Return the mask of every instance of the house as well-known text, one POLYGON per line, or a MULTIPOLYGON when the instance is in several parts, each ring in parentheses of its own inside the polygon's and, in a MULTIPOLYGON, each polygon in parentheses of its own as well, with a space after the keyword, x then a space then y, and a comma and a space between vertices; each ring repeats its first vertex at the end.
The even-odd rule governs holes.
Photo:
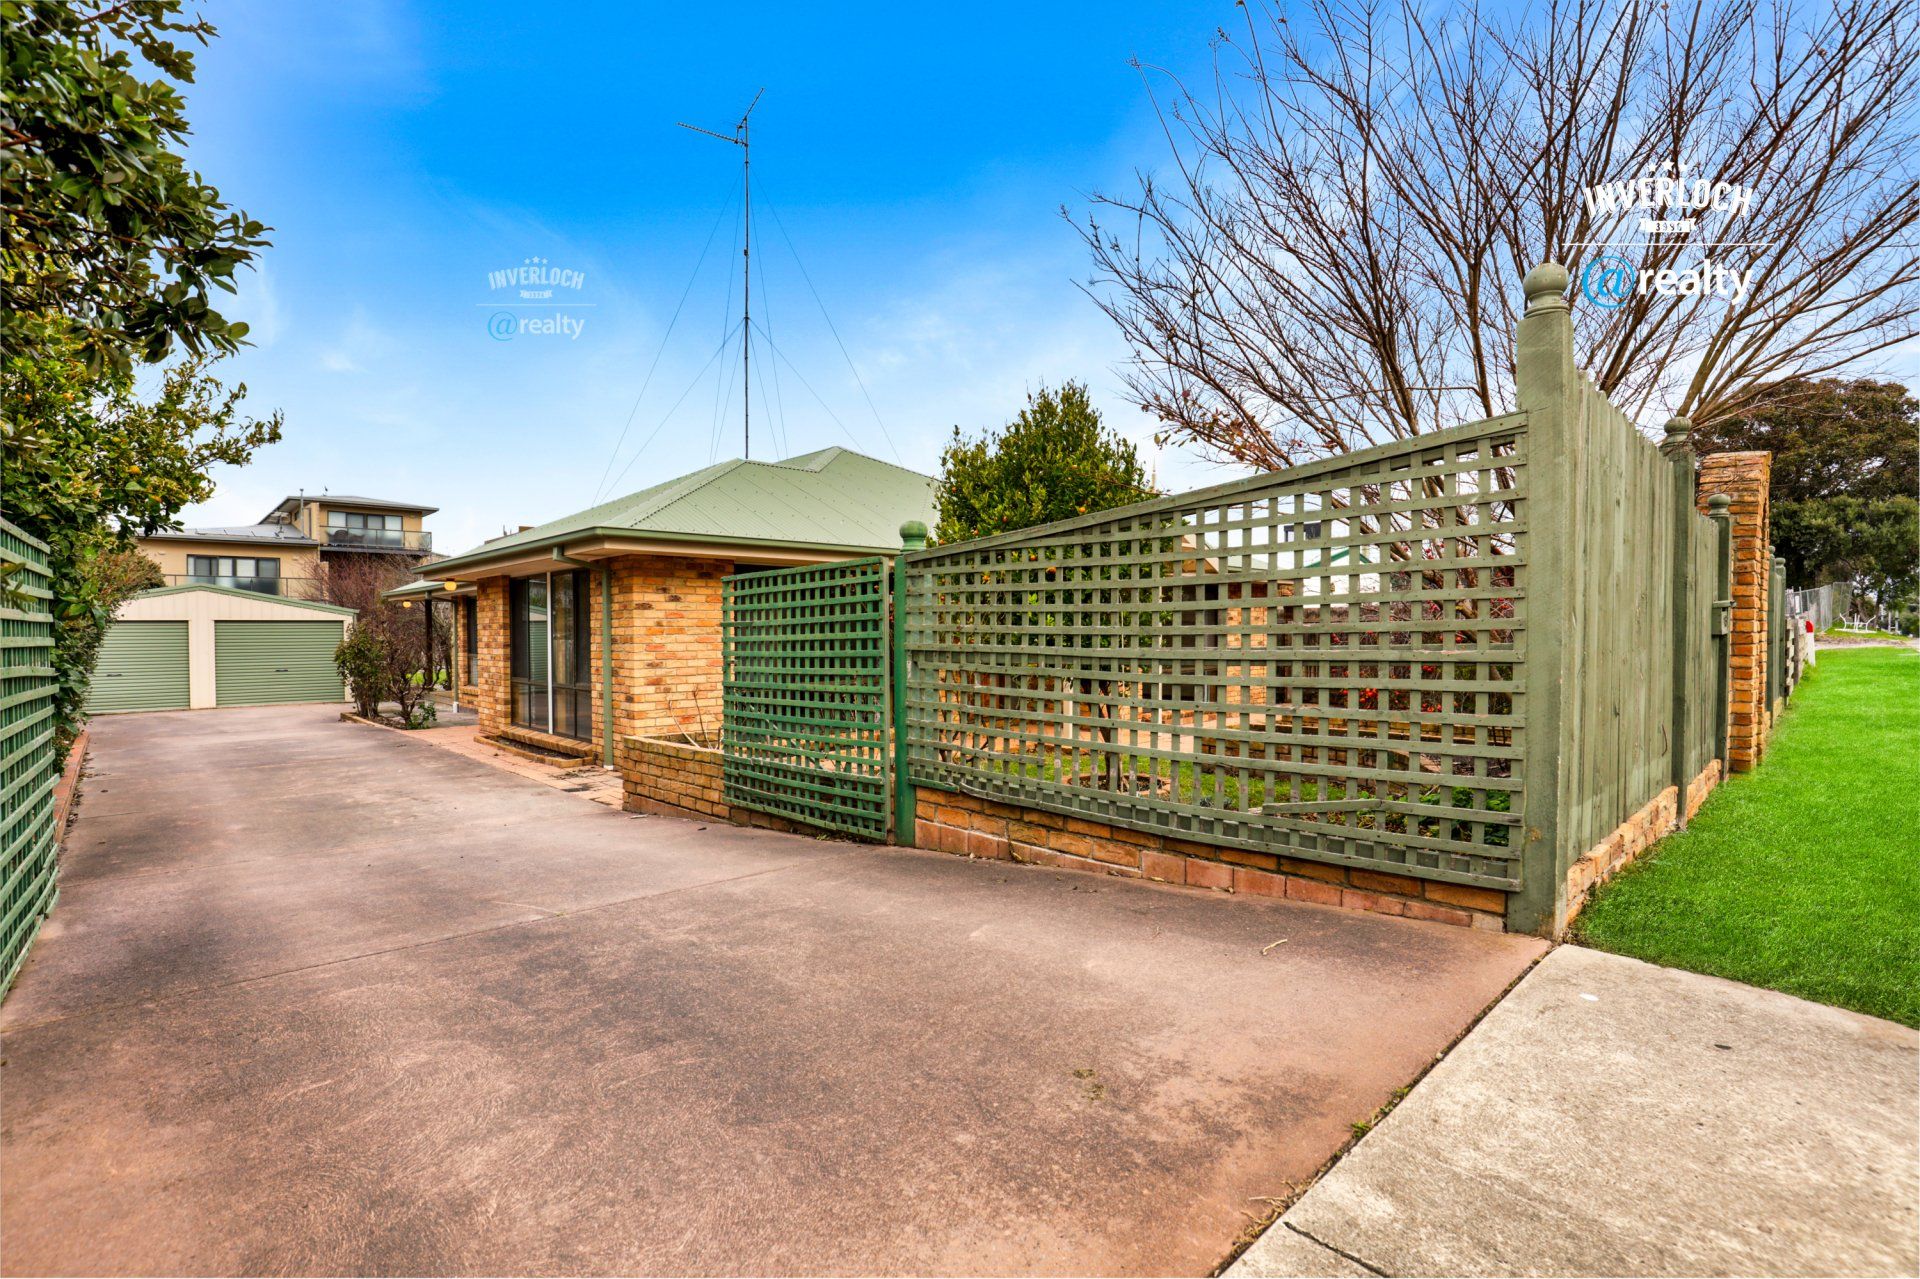
POLYGON ((898 554, 903 522, 934 520, 935 482, 924 475, 838 447, 774 462, 731 460, 488 543, 432 565, 433 577, 389 594, 400 599, 449 600, 455 616, 455 672, 459 702, 477 709, 480 734, 563 756, 612 762, 615 739, 631 735, 715 738, 721 717, 721 578, 737 571, 898 554))
POLYGON ((167 531, 137 538, 140 548, 158 564, 168 585, 214 585, 261 594, 300 598, 308 596, 321 564, 349 556, 387 556, 408 567, 419 563, 432 554, 431 534, 423 528, 424 519, 438 508, 421 504, 323 493, 289 495, 254 525, 167 531))

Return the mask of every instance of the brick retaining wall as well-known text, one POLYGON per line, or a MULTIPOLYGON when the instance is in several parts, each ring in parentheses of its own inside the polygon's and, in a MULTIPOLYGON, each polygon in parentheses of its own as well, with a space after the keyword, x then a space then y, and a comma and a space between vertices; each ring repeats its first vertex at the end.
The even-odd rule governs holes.
POLYGON ((916 845, 944 852, 1008 860, 1349 908, 1503 932, 1506 894, 1494 890, 1214 846, 927 788, 917 788, 916 845))
POLYGON ((629 736, 620 738, 615 753, 624 791, 623 807, 628 811, 680 817, 712 818, 754 828, 843 839, 847 836, 794 823, 766 813, 726 804, 721 752, 716 748, 666 739, 629 736))
POLYGON ((724 800, 721 753, 717 749, 653 738, 631 736, 621 738, 615 753, 626 797, 624 807, 630 811, 713 817, 730 821, 732 812, 724 800))
MULTIPOLYGON (((1669 785, 1606 838, 1575 861, 1568 871, 1566 924, 1570 924, 1589 899, 1592 891, 1676 828, 1675 804, 1677 788, 1669 785)), ((1721 778, 1721 762, 1715 759, 1689 783, 1687 815, 1690 820, 1721 778)))

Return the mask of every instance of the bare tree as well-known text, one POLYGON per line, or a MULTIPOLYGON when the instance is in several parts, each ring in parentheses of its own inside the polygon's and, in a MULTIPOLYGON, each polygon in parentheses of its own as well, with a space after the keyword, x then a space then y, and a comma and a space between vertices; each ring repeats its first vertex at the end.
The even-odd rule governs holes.
POLYGON ((1920 208, 1915 119, 1920 86, 1920 0, 1844 0, 1836 7, 1779 0, 1709 0, 1673 6, 1648 0, 1552 0, 1497 18, 1468 3, 1438 11, 1410 0, 1308 0, 1275 11, 1248 0, 1244 33, 1219 32, 1212 83, 1199 90, 1143 68, 1173 155, 1166 181, 1142 172, 1133 194, 1098 194, 1082 229, 1096 267, 1088 290, 1133 346, 1129 392, 1176 439, 1218 458, 1269 470, 1510 410, 1516 282, 1540 260, 1563 261, 1577 280, 1609 254, 1642 273, 1688 268, 1705 258, 1748 284, 1726 299, 1635 291, 1614 307, 1576 306, 1579 359, 1601 389, 1636 420, 1682 412, 1707 425, 1762 404, 1769 386, 1858 364, 1916 334, 1920 272, 1911 237, 1920 208), (1641 212, 1586 195, 1640 177, 1717 197, 1685 231, 1642 235, 1641 212))

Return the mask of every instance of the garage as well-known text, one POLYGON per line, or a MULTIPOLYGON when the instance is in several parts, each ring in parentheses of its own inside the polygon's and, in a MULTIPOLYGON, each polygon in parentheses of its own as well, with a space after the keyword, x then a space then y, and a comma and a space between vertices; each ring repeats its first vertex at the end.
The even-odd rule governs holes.
POLYGON ((345 701, 345 690, 332 657, 356 615, 350 608, 204 584, 195 584, 144 591, 124 605, 105 635, 88 702, 89 712, 96 713, 345 701))
POLYGON ((119 711, 185 709, 190 705, 189 626, 186 620, 172 621, 127 621, 115 625, 104 635, 87 701, 88 713, 107 713, 119 711))
POLYGON ((216 706, 227 706, 345 700, 343 683, 332 656, 343 635, 340 624, 328 621, 219 620, 215 622, 216 706))

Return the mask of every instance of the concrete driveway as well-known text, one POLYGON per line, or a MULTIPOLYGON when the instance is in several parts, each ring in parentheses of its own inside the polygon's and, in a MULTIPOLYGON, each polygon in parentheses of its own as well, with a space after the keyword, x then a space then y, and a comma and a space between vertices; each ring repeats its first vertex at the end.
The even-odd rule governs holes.
POLYGON ((122 716, 98 720, 56 912, 0 1016, 0 1265, 9 1273, 855 1273, 894 1272, 1207 1273, 1263 1203, 1310 1175, 1364 1117, 1413 1077, 1543 950, 1531 939, 1040 869, 629 815, 315 707, 122 716))

